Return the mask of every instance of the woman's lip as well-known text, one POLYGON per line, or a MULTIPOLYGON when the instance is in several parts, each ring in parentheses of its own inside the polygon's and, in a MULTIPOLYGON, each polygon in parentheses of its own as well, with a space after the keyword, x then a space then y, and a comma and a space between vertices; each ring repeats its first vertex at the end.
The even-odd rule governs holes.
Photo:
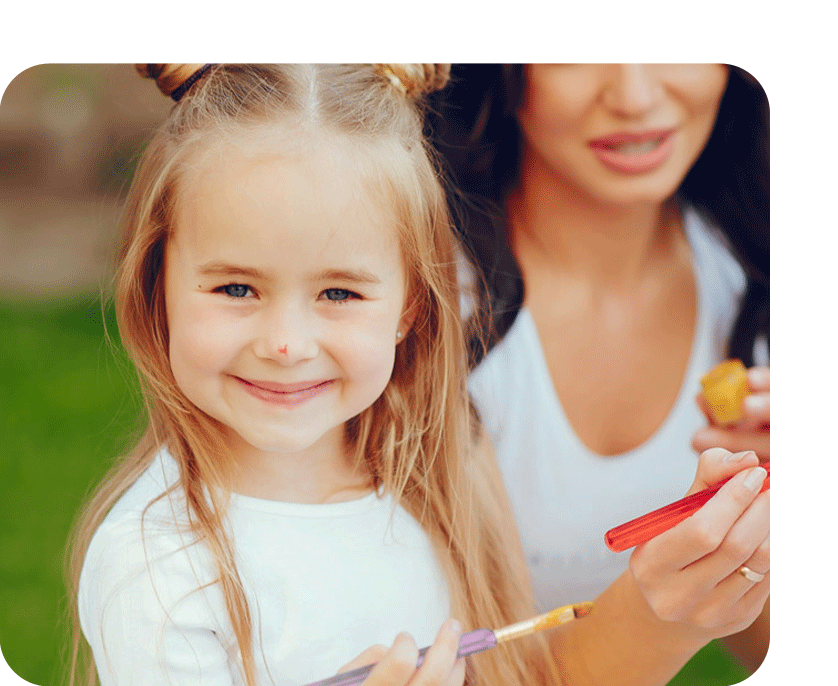
POLYGON ((620 133, 592 140, 588 143, 593 152, 602 164, 613 171, 624 174, 636 174, 650 172, 661 166, 669 159, 674 147, 675 129, 668 129, 631 133, 620 133), (642 144, 651 141, 658 143, 650 150, 639 152, 619 149, 619 146, 627 144, 642 144))
POLYGON ((274 405, 289 406, 295 406, 301 404, 318 395, 330 387, 334 380, 330 379, 307 381, 295 383, 280 383, 258 380, 250 380, 234 376, 233 378, 240 383, 244 390, 254 397, 274 405))
POLYGON ((642 143, 650 140, 661 139, 671 136, 677 130, 671 127, 666 129, 658 129, 635 132, 621 132, 606 136, 590 140, 589 145, 596 148, 601 147, 610 147, 622 145, 628 143, 642 143))

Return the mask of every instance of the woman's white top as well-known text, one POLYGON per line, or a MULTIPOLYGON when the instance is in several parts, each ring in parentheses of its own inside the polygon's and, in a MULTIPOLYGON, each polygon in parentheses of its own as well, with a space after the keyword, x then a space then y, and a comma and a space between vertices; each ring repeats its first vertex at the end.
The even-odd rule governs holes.
POLYGON ((616 554, 606 548, 603 535, 611 528, 683 496, 694 479, 698 456, 690 446, 693 433, 707 423, 694 400, 700 389, 700 377, 725 357, 726 344, 745 288, 744 272, 718 237, 692 209, 684 216, 685 231, 692 249, 697 290, 697 324, 688 365, 676 403, 653 436, 637 448, 620 455, 603 457, 590 451, 575 434, 554 389, 534 322, 526 306, 520 311, 511 329, 470 376, 470 389, 491 439, 515 511, 539 606, 544 611, 565 603, 593 600, 626 569, 629 551, 616 554))
MULTIPOLYGON (((260 685, 296 686, 328 677, 364 650, 377 642, 389 646, 400 631, 409 631, 420 646, 430 644, 451 610, 447 585, 428 538, 416 521, 390 498, 373 492, 357 501, 318 505, 285 503, 232 495, 228 519, 239 571, 253 618, 255 661, 260 685)), ((164 451, 116 504, 97 531, 87 553, 81 578, 79 605, 83 633, 91 645, 102 686, 126 685, 231 686, 245 683, 237 663, 236 642, 210 553, 186 530, 184 502, 180 489, 154 503, 143 513, 146 506, 177 479, 177 464, 164 451)))

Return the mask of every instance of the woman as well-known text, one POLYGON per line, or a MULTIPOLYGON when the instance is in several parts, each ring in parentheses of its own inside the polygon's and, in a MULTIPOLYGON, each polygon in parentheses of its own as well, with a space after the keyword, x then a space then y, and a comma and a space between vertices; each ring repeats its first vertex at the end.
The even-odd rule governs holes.
MULTIPOLYGON (((707 606, 723 607, 742 620, 748 613, 721 598, 733 582, 720 573, 702 611, 695 609, 698 555, 674 530, 665 547, 658 541, 615 555, 603 543, 604 531, 682 495, 695 470, 697 452, 716 445, 733 451, 755 450, 761 460, 770 459, 769 372, 768 103, 758 83, 742 70, 724 65, 466 65, 455 68, 446 99, 435 106, 437 145, 460 193, 453 205, 474 270, 471 391, 491 437, 515 508, 539 602, 545 607, 597 597, 599 622, 622 617, 623 628, 613 628, 612 640, 630 642, 636 627, 628 610, 633 601, 652 611, 646 629, 660 620, 660 643, 624 652, 644 668, 666 673, 660 656, 671 657, 680 632, 707 630, 707 606), (700 377, 725 356, 738 357, 750 368, 745 420, 730 428, 709 425, 697 398, 700 377)), ((768 645, 767 608, 745 635, 729 636, 724 642, 752 669, 760 664, 768 645)), ((768 572, 768 496, 760 496, 746 512, 762 563, 755 579, 768 572)), ((767 597, 767 577, 742 593, 767 597)), ((683 652, 666 664, 676 669, 691 655, 683 652)), ((729 531, 722 548, 743 533, 735 527, 729 531)), ((710 638, 739 633, 719 629, 710 638)))

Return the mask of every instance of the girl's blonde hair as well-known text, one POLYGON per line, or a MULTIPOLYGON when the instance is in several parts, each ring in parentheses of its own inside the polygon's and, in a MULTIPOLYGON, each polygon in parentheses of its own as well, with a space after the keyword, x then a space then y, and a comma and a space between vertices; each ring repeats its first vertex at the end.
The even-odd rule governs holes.
MULTIPOLYGON (((70 683, 82 672, 87 684, 96 684, 95 668, 81 637, 77 613, 77 592, 83 557, 94 532, 112 506, 166 445, 180 466, 180 487, 186 495, 191 528, 217 560, 218 577, 242 656, 242 667, 247 686, 256 686, 252 617, 235 564, 233 547, 222 524, 227 504, 228 467, 218 423, 194 406, 176 385, 168 360, 168 331, 163 289, 163 257, 176 213, 179 188, 200 145, 245 127, 339 136, 358 143, 358 167, 374 196, 392 203, 408 277, 408 301, 414 323, 398 347, 391 380, 380 398, 347 424, 347 437, 357 460, 366 462, 375 487, 382 486, 416 518, 431 537, 449 581, 453 613, 467 628, 499 627, 530 615, 533 606, 512 519, 490 456, 474 447, 476 434, 465 385, 467 364, 459 307, 456 245, 437 169, 423 135, 422 96, 446 84, 448 65, 212 65, 194 82, 152 140, 138 168, 127 198, 124 235, 115 282, 116 313, 122 341, 137 369, 146 399, 147 429, 136 447, 106 478, 84 512, 71 543, 69 573, 74 625, 70 683)), ((540 652, 538 663, 514 649, 499 648, 472 661, 468 683, 497 686, 537 682, 536 671, 548 667, 540 652)), ((139 72, 156 80, 165 94, 173 93, 200 65, 140 65, 139 72)))

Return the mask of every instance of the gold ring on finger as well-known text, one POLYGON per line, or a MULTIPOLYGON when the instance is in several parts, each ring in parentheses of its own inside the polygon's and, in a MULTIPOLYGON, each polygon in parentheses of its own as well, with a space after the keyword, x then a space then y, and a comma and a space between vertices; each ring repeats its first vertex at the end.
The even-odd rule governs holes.
POLYGON ((743 565, 736 571, 746 579, 752 582, 757 583, 761 582, 765 578, 765 574, 760 573, 753 570, 748 567, 743 565))

